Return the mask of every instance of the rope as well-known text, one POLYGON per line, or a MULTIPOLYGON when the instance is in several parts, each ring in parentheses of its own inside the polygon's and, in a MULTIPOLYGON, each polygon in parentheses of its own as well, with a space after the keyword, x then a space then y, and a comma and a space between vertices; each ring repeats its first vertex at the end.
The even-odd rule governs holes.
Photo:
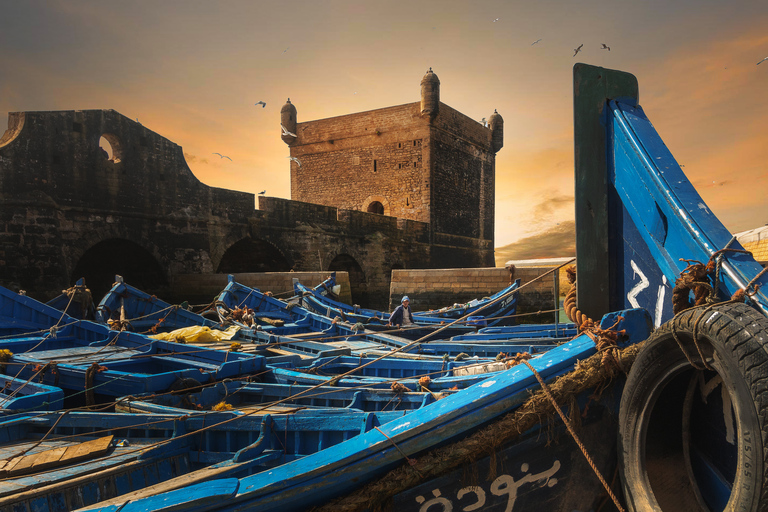
POLYGON ((617 498, 597 467, 569 421, 565 416, 551 392, 539 373, 527 361, 523 360, 522 363, 526 365, 533 373, 540 384, 545 394, 552 404, 554 409, 560 417, 574 440, 581 450, 588 463, 593 470, 620 512, 625 512, 617 498))
MULTIPOLYGON (((374 426, 374 429, 378 431, 388 439, 392 444, 401 454, 408 463, 412 466, 416 465, 416 461, 408 457, 400 448, 395 442, 394 440, 381 430, 378 427, 374 426)), ((414 469, 423 479, 423 475, 420 474, 418 470, 414 467, 414 469)))

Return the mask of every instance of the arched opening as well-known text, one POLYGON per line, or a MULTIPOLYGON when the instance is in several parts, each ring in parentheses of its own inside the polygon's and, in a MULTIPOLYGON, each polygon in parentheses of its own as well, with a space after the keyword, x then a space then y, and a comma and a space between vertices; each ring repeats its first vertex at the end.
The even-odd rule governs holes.
POLYGON ((168 293, 168 282, 164 270, 152 254, 143 247, 133 242, 122 239, 109 239, 96 244, 86 251, 77 263, 71 275, 71 283, 80 278, 84 278, 92 294, 93 299, 96 304, 112 286, 116 274, 123 276, 126 283, 148 293, 156 295, 161 298, 168 293))
POLYGON ((384 211, 384 207, 382 203, 378 201, 374 201, 369 204, 367 208, 367 212, 372 213, 383 215, 385 210, 384 211))
POLYGON ((107 160, 114 163, 119 163, 121 160, 122 154, 120 142, 117 136, 105 132, 99 139, 99 147, 102 155, 107 160))
POLYGON ((353 257, 347 254, 339 254, 330 262, 328 270, 335 271, 345 271, 349 274, 350 288, 353 302, 364 307, 371 307, 371 297, 369 297, 367 279, 361 267, 353 257))
POLYGON ((282 252, 269 242, 257 239, 245 238, 232 245, 224 254, 216 272, 223 273, 264 272, 286 272, 291 270, 291 266, 282 252))

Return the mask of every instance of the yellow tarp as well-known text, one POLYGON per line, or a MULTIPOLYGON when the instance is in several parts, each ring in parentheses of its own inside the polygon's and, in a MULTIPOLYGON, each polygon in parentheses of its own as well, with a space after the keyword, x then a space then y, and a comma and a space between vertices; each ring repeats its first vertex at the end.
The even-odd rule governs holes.
POLYGON ((229 341, 236 335, 240 328, 234 325, 223 331, 212 329, 206 326, 193 326, 182 328, 166 333, 162 333, 150 336, 150 338, 167 341, 178 341, 186 343, 202 343, 220 341, 229 341))

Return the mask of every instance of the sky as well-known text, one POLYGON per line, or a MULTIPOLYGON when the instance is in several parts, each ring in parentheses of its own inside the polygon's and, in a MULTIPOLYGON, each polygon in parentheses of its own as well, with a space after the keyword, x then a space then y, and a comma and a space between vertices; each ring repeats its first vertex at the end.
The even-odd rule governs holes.
POLYGON ((638 77, 641 106, 706 203, 732 233, 768 224, 768 61, 756 64, 768 55, 768 1, 674 0, 336 1, 220 1, 172 0, 154 1, 0 1, 0 116, 12 111, 114 109, 183 147, 189 167, 206 185, 290 199, 289 149, 280 139, 279 112, 288 97, 296 107, 300 122, 420 101, 420 81, 430 66, 441 80, 440 101, 479 121, 497 109, 504 119, 504 147, 496 154, 496 264, 508 259, 571 256, 574 250, 573 109, 572 67, 579 62, 625 71, 638 77))

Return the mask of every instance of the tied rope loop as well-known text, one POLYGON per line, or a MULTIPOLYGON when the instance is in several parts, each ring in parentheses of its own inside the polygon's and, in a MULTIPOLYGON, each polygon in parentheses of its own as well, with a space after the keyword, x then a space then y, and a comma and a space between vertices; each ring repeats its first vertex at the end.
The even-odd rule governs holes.
POLYGON ((618 345, 618 336, 626 334, 626 330, 615 330, 624 317, 619 316, 614 324, 606 329, 602 329, 595 325, 585 332, 595 343, 597 349, 602 355, 601 363, 608 369, 611 374, 615 374, 616 371, 627 374, 626 370, 622 365, 620 361, 618 345))
POLYGON ((93 386, 93 382, 95 374, 103 371, 107 370, 107 367, 102 366, 97 362, 93 362, 90 367, 86 370, 85 375, 85 388, 86 406, 92 406, 96 403, 94 390, 93 386))
POLYGON ((625 330, 615 330, 624 317, 619 316, 614 324, 606 329, 601 329, 597 323, 576 308, 576 295, 577 291, 575 266, 571 266, 566 269, 567 278, 571 286, 564 302, 564 308, 569 319, 576 324, 578 331, 584 333, 594 341, 597 349, 602 355, 602 363, 612 375, 616 371, 626 373, 618 356, 618 336, 627 334, 625 330))
POLYGON ((594 325, 594 321, 589 318, 579 310, 576 308, 576 297, 577 293, 576 288, 576 266, 571 266, 566 268, 566 273, 567 279, 571 287, 566 296, 564 303, 564 308, 567 316, 576 326, 578 331, 582 332, 594 325))

